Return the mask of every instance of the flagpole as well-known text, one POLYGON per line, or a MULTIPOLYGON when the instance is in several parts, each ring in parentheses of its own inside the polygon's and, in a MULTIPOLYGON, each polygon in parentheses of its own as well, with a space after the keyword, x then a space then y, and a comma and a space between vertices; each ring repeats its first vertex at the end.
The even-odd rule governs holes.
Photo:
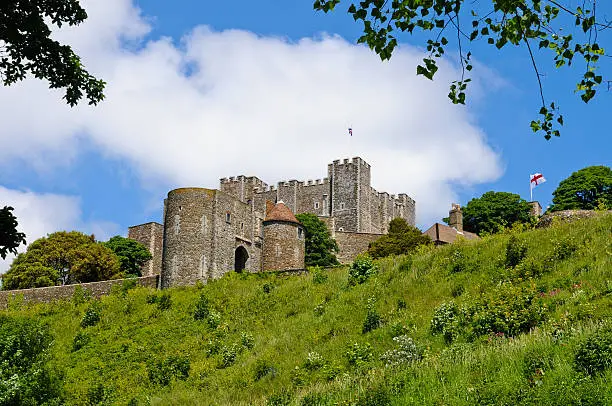
POLYGON ((533 200, 533 188, 531 184, 532 183, 531 180, 531 175, 530 178, 530 202, 534 201, 533 200))

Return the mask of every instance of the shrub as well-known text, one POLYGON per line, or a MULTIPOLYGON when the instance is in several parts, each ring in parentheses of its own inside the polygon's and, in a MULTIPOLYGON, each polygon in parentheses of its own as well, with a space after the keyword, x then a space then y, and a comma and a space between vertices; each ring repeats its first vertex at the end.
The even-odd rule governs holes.
POLYGON ((553 259, 560 261, 570 258, 574 253, 574 252, 578 250, 578 245, 572 238, 566 238, 560 241, 555 241, 553 247, 553 259))
POLYGON ((349 274, 348 283, 352 286, 366 282, 371 276, 376 274, 377 268, 372 259, 369 255, 365 254, 360 254, 354 261, 351 266, 349 270, 349 274))
POLYGON ((321 304, 316 305, 314 309, 313 310, 315 315, 318 316, 322 316, 325 312, 325 304, 323 303, 319 303, 321 304))
POLYGON ((86 346, 90 341, 90 337, 83 331, 78 331, 73 340, 72 348, 72 352, 75 352, 86 346))
POLYGON ((362 333, 366 333, 378 328, 382 323, 382 319, 375 307, 375 298, 368 298, 366 319, 364 321, 362 329, 362 333))
POLYGON ((455 340, 458 336, 461 330, 462 320, 462 312, 455 302, 446 302, 439 305, 435 310, 430 325, 430 329, 433 335, 442 334, 446 342, 449 343, 455 340))
POLYGON ((206 356, 209 357, 216 355, 220 352, 222 344, 221 341, 215 338, 214 340, 209 340, 205 347, 206 356))
POLYGON ((612 328, 609 327, 598 331, 590 336, 578 346, 574 358, 574 365, 577 370, 592 375, 602 372, 612 366, 612 328))
POLYGON ((86 328, 84 327, 94 326, 100 321, 101 317, 102 307, 100 301, 94 301, 86 310, 84 315, 81 321, 81 327, 86 328))
POLYGON ((193 315, 195 320, 204 320, 208 318, 210 310, 209 307, 209 301, 205 295, 201 293, 196 303, 194 313, 193 315))
POLYGON ((512 235, 509 240, 506 246, 506 254, 505 263, 507 267, 513 268, 519 264, 525 257, 527 252, 527 248, 524 242, 520 241, 516 236, 512 235))
POLYGON ((318 369, 322 368, 325 364, 325 362, 322 356, 316 352, 309 352, 306 359, 303 364, 306 369, 310 371, 318 370, 318 369))
POLYGON ((325 283, 328 279, 328 276, 322 268, 318 266, 316 266, 309 269, 312 274, 312 280, 314 284, 321 284, 325 283))
POLYGON ((408 364, 421 359, 423 351, 411 338, 405 335, 401 335, 393 338, 393 341, 397 343, 397 348, 387 351, 381 356, 381 360, 389 367, 404 364, 408 364))
POLYGON ((61 375, 48 369, 47 362, 53 338, 50 333, 48 327, 33 319, 18 317, 7 317, 0 314, 0 405, 9 405, 61 404, 61 392, 62 386, 61 375))
POLYGON ((260 359, 255 362, 253 373, 254 381, 258 381, 266 376, 270 375, 272 377, 276 377, 276 368, 269 361, 260 359))
POLYGON ((167 310, 171 307, 172 303, 171 297, 169 293, 167 292, 163 292, 162 294, 158 296, 157 302, 156 302, 158 310, 163 311, 167 310))
POLYGON ((254 339, 253 335, 247 332, 241 332, 241 345, 245 348, 251 350, 254 346, 254 339))
POLYGON ((234 344, 229 347, 225 346, 225 345, 221 347, 220 352, 221 358, 218 363, 217 368, 222 369, 226 368, 232 365, 235 361, 238 355, 239 351, 238 346, 234 344))
POLYGON ((368 343, 361 345, 358 343, 353 343, 349 347, 345 353, 349 365, 358 367, 372 360, 373 357, 371 345, 368 343))
POLYGON ((451 252, 450 256, 448 258, 448 269, 449 273, 471 272, 476 269, 476 265, 469 260, 465 253, 463 249, 458 247, 454 247, 451 252))
POLYGON ((523 358, 523 376, 533 385, 539 385, 542 383, 544 375, 552 368, 552 358, 550 354, 543 351, 543 350, 539 348, 537 349, 532 349, 526 352, 523 358))
POLYGON ((292 396, 290 392, 286 389, 284 389, 279 392, 274 393, 268 398, 267 403, 268 406, 287 406, 291 404, 292 396))
POLYGON ((147 364, 147 370, 150 382, 154 384, 158 384, 162 386, 168 386, 173 378, 184 380, 188 378, 190 370, 190 362, 189 358, 181 356, 170 356, 163 360, 147 364))
POLYGON ((110 388, 105 387, 102 383, 97 383, 97 384, 89 388, 87 392, 88 404, 91 405, 110 404, 112 392, 110 388))

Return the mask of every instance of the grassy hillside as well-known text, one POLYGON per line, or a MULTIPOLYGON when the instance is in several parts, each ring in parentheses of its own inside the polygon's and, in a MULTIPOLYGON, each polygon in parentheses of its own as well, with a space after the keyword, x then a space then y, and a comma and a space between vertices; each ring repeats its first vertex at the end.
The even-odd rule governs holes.
POLYGON ((379 271, 364 283, 350 286, 347 267, 297 276, 231 274, 207 285, 158 291, 128 286, 97 302, 77 293, 71 302, 30 306, 13 303, 0 322, 7 323, 20 316, 33 318, 48 326, 54 339, 47 366, 62 375, 65 404, 181 405, 188 404, 400 405, 547 404, 603 405, 612 403, 612 214, 569 224, 557 224, 548 229, 502 234, 471 243, 424 249, 412 256, 389 258, 375 263, 379 271))

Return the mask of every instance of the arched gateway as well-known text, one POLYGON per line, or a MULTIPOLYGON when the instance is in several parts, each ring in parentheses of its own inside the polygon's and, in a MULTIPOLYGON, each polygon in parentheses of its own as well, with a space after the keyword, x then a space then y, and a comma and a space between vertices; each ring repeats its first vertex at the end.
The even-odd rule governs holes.
POLYGON ((236 272, 240 272, 244 270, 246 267, 246 263, 249 257, 247 250, 242 246, 239 246, 235 251, 235 258, 234 269, 236 272))

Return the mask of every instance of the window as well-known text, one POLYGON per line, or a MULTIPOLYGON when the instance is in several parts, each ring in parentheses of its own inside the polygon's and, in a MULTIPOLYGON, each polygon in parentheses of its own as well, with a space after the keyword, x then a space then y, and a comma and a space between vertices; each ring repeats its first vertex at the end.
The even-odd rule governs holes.
POLYGON ((231 216, 230 212, 226 212, 226 223, 231 223, 231 216))
POLYGON ((303 239, 303 230, 300 228, 298 228, 298 239, 303 239))
POLYGON ((344 210, 345 206, 345 205, 343 202, 339 204, 339 208, 340 210, 344 210))
POLYGON ((345 231, 344 230, 343 227, 339 227, 338 231, 341 232, 345 231))
POLYGON ((319 202, 314 202, 314 209, 319 209, 319 202))

